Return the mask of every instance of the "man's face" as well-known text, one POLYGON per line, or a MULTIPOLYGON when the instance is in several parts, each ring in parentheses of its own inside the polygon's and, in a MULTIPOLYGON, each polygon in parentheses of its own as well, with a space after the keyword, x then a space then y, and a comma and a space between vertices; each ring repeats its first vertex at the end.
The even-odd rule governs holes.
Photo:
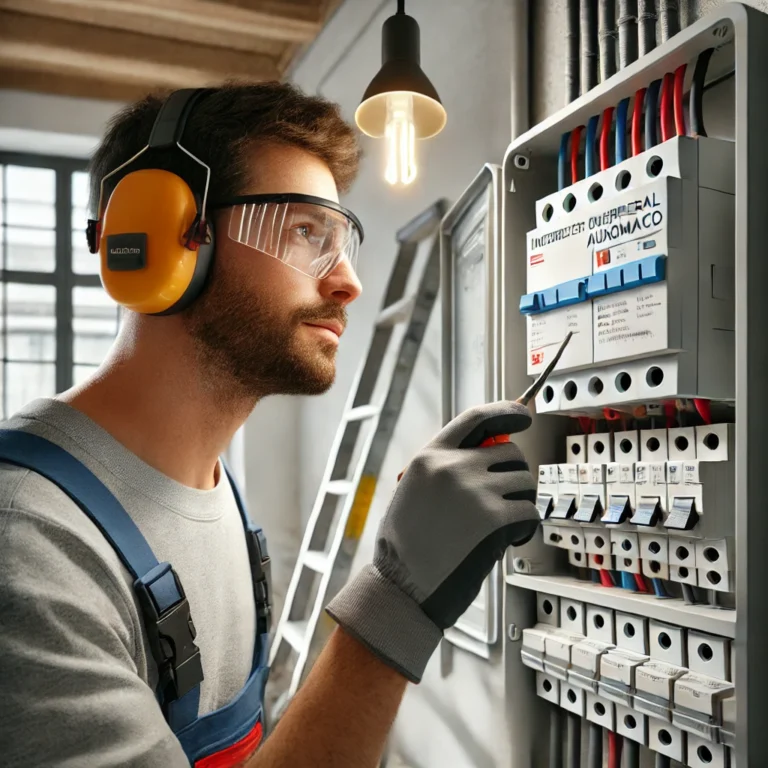
MULTIPOLYGON (((208 284, 201 296, 183 316, 185 325, 195 341, 201 360, 208 369, 232 378, 250 395, 258 397, 270 394, 320 394, 330 388, 335 376, 335 359, 340 337, 347 320, 345 307, 361 293, 361 286, 348 262, 344 260, 324 279, 317 281, 263 252, 234 241, 228 235, 231 209, 224 209, 215 219, 216 249, 208 284)), ((253 182, 246 194, 298 193, 338 201, 336 186, 330 170, 322 160, 300 149, 288 146, 273 145, 259 147, 253 151, 251 163, 253 182)))

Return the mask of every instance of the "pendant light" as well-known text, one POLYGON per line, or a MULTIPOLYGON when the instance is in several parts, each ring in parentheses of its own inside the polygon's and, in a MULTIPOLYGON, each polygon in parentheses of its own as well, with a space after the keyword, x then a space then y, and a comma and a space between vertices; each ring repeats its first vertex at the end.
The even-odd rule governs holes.
POLYGON ((398 12, 386 20, 382 28, 382 67, 370 83, 355 114, 356 123, 363 133, 374 138, 384 137, 386 142, 386 164, 385 179, 391 184, 409 185, 416 177, 415 140, 429 138, 438 134, 445 126, 447 115, 435 88, 420 66, 420 28, 415 19, 405 13, 403 0, 398 0, 398 12))

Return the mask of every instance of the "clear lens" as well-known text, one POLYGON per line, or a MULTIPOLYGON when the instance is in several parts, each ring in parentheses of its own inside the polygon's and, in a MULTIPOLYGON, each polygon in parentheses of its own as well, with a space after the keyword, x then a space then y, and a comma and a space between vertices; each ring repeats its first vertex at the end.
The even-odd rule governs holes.
POLYGON ((236 205, 232 208, 229 226, 229 235, 231 239, 265 253, 316 279, 325 279, 345 258, 355 271, 360 242, 359 233, 355 226, 344 214, 323 206, 309 203, 264 203, 236 205))

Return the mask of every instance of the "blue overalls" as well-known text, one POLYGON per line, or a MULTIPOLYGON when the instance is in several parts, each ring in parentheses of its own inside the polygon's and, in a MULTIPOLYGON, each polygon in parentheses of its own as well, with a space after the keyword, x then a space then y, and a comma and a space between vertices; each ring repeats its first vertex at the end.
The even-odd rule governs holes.
POLYGON ((244 524, 252 575, 257 621, 257 636, 251 673, 244 687, 227 706, 203 716, 197 716, 203 673, 199 650, 194 642, 195 631, 188 602, 178 576, 168 562, 159 563, 148 544, 124 508, 100 480, 86 467, 62 448, 38 436, 15 430, 0 430, 0 461, 29 469, 51 481, 64 491, 100 529, 132 576, 159 677, 157 689, 158 704, 194 768, 231 768, 252 755, 264 737, 263 697, 268 675, 268 639, 270 619, 269 561, 264 534, 251 521, 233 478, 227 471, 244 524))

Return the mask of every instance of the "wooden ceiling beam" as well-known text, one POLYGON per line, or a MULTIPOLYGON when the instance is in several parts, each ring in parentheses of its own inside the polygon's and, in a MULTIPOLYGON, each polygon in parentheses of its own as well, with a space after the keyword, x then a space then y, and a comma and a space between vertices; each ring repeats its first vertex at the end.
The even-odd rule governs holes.
POLYGON ((24 14, 0 10, 0 66, 8 70, 92 77, 119 83, 141 85, 147 90, 155 87, 172 88, 214 84, 226 79, 265 80, 280 77, 274 59, 260 54, 249 54, 207 46, 186 44, 175 41, 162 41, 136 33, 95 28, 88 25, 54 19, 41 20, 24 14))
POLYGON ((284 43, 302 43, 312 41, 320 30, 319 22, 243 8, 210 0, 90 0, 0 0, 0 9, 45 18, 67 20, 108 29, 114 29, 197 43, 219 45, 230 48, 252 49, 262 40, 284 43))

